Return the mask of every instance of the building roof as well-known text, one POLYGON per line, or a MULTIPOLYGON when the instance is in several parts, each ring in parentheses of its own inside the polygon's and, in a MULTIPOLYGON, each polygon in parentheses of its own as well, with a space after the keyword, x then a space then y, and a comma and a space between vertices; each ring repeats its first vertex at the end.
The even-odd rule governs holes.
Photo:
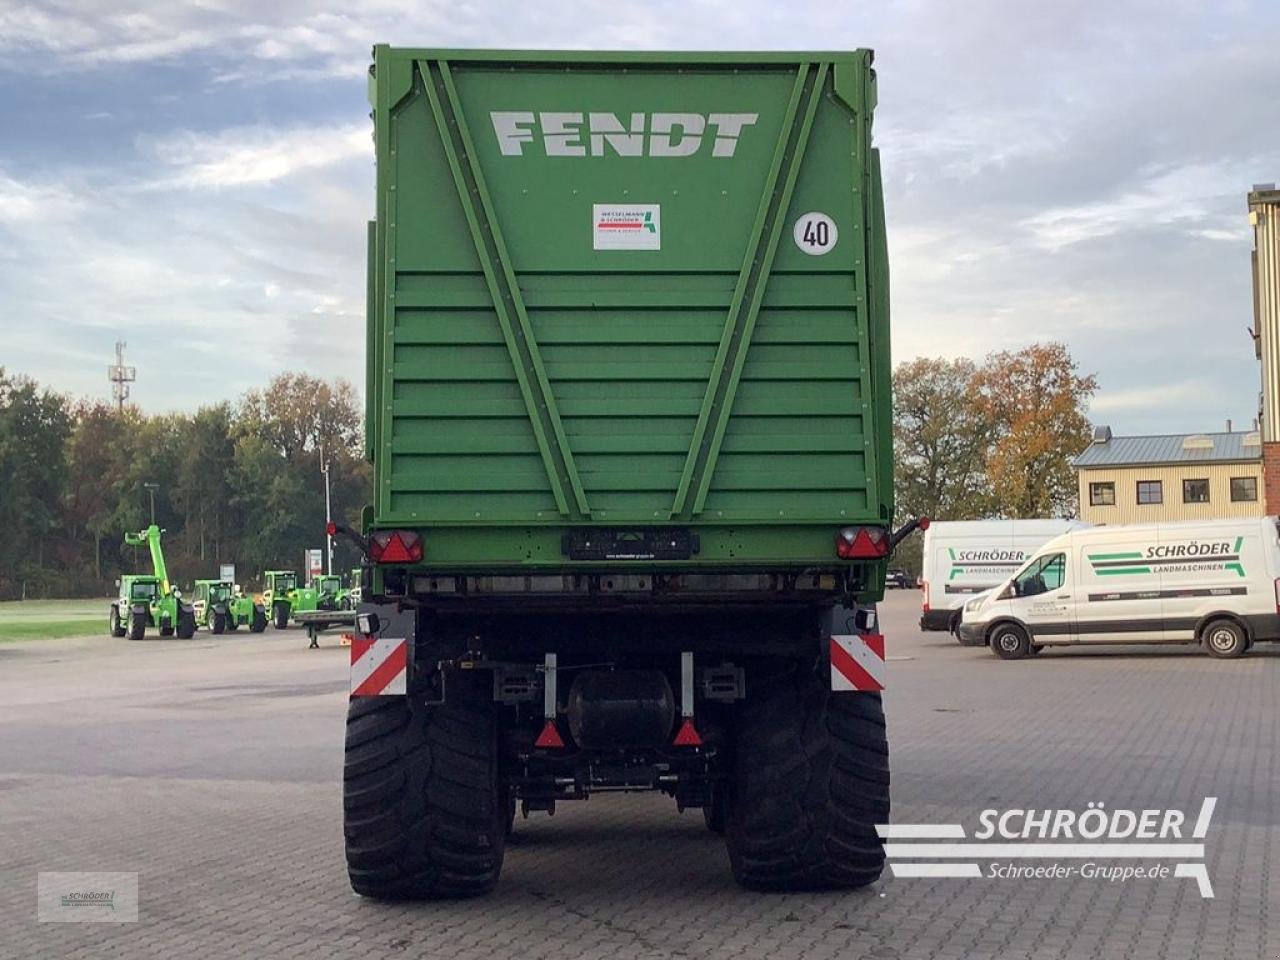
POLYGON ((1219 462, 1255 462, 1261 460, 1261 447, 1257 431, 1139 436, 1112 436, 1108 428, 1100 427, 1095 432, 1095 440, 1073 460, 1073 467, 1080 468, 1219 462))

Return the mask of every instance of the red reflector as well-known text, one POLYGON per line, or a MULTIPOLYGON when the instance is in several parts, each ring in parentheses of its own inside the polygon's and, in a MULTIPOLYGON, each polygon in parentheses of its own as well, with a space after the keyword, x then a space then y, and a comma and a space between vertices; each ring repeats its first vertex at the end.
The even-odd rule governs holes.
POLYGON ((685 718, 683 723, 673 741, 673 746, 692 747, 701 746, 703 742, 701 737, 694 726, 692 718, 685 718))
POLYGON ((329 537, 337 536, 337 523, 330 521, 326 523, 326 532, 329 537))
POLYGON ((886 531, 879 527, 850 527, 841 529, 836 538, 836 548, 837 556, 844 559, 870 559, 884 557, 888 552, 888 537, 886 531))
POLYGON ((535 747, 547 749, 563 748, 565 745, 563 740, 559 733, 554 721, 551 719, 547 719, 541 732, 535 741, 535 747))
POLYGON ((379 531, 370 535, 369 544, 369 555, 372 562, 385 564, 396 563, 412 563, 420 561, 423 555, 420 536, 415 531, 379 531))

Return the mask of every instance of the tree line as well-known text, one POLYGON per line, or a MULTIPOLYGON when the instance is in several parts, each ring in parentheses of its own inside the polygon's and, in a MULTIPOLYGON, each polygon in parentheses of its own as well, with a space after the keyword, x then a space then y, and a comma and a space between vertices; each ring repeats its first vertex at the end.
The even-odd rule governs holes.
MULTIPOLYGON (((324 493, 321 454, 329 461, 333 517, 358 527, 360 511, 370 496, 370 466, 362 459, 362 415, 353 386, 300 374, 280 374, 263 390, 186 414, 153 414, 69 397, 0 370, 0 598, 105 595, 121 573, 149 569, 149 558, 122 544, 123 532, 139 530, 150 521, 152 493, 171 574, 181 583, 217 575, 220 563, 235 563, 241 582, 252 583, 266 568, 300 569, 304 549, 323 546, 324 493)), ((895 485, 898 515, 954 520, 994 517, 1064 517, 1077 513, 1076 484, 1069 462, 1090 440, 1085 408, 1097 386, 1095 377, 1081 374, 1063 343, 1048 343, 988 356, 985 360, 919 358, 897 366, 894 376, 895 485)), ((914 572, 918 570, 919 538, 910 538, 895 560, 914 572)), ((359 560, 349 545, 338 542, 334 569, 348 569, 359 560)))
MULTIPOLYGON (((150 571, 147 551, 123 546, 123 533, 144 528, 152 517, 165 531, 163 543, 171 578, 184 585, 197 578, 217 577, 220 563, 234 563, 241 583, 253 583, 265 569, 301 569, 305 549, 324 546, 325 495, 321 456, 328 462, 333 518, 358 526, 360 511, 369 498, 370 470, 362 455, 362 414, 355 389, 345 381, 329 383, 305 374, 281 374, 264 389, 246 392, 238 401, 205 406, 189 414, 146 414, 131 405, 122 411, 102 402, 72 398, 0 369, 0 599, 108 595, 121 573, 150 571)), ((359 562, 352 548, 335 543, 335 572, 359 562)))
MULTIPOLYGON (((900 517, 926 516, 941 520, 1073 517, 1078 514, 1077 485, 1070 461, 1088 445, 1091 430, 1085 411, 1098 383, 1094 376, 1082 374, 1064 343, 1036 343, 1018 351, 992 353, 980 363, 967 359, 918 358, 897 366, 894 378, 895 496, 900 517)), ((913 572, 919 571, 920 539, 912 537, 897 560, 913 572)))

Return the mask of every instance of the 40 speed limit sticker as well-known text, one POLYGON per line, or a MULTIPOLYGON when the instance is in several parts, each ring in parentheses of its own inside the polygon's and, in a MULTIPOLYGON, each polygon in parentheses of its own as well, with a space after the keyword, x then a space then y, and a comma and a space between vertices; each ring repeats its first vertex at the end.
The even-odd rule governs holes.
POLYGON ((817 256, 830 252, 836 244, 838 237, 838 232, 835 222, 826 214, 819 212, 809 212, 798 218, 793 229, 793 239, 798 248, 807 254, 817 256))

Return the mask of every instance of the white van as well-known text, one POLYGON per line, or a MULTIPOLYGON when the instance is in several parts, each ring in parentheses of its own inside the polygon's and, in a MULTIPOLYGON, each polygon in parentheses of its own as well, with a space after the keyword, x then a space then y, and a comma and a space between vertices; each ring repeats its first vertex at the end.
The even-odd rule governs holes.
POLYGON ((1003 659, 1017 659, 1051 644, 1200 642, 1209 654, 1222 658, 1239 657, 1256 641, 1280 640, 1280 535, 1275 517, 1085 528, 1064 534, 1043 545, 1017 572, 996 589, 965 603, 958 636, 965 645, 988 645, 1003 659))
POLYGON ((933 521, 924 534, 922 570, 922 615, 919 623, 923 630, 942 630, 955 632, 960 620, 961 607, 972 597, 1004 582, 1045 542, 1067 531, 1087 526, 1079 521, 1029 519, 1022 520, 933 521))

